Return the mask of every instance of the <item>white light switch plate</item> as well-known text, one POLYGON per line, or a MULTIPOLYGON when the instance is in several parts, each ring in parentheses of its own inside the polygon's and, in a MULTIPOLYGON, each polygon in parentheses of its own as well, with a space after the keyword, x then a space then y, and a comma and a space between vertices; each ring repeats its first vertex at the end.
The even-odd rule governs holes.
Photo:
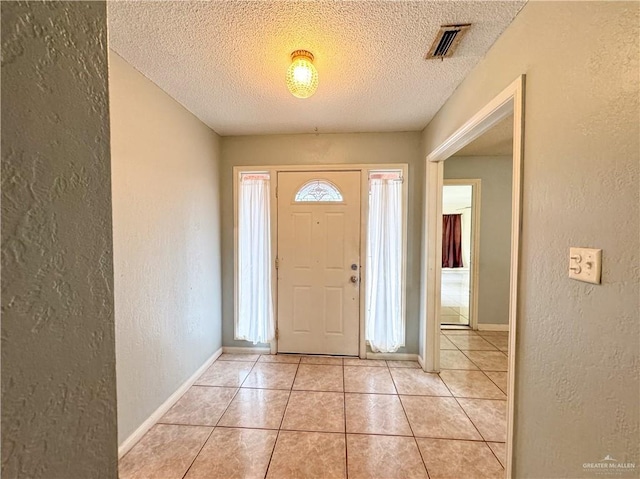
POLYGON ((601 273, 602 251, 601 249, 570 247, 569 277, 581 281, 596 284, 601 284, 601 273))

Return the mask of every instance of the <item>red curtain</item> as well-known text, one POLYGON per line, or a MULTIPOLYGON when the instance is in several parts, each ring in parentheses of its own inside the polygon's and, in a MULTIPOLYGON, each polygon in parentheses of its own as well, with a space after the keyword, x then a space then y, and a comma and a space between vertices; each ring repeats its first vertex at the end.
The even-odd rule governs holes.
POLYGON ((452 268, 463 267, 462 254, 461 221, 461 214, 449 214, 443 216, 442 258, 442 267, 452 268))

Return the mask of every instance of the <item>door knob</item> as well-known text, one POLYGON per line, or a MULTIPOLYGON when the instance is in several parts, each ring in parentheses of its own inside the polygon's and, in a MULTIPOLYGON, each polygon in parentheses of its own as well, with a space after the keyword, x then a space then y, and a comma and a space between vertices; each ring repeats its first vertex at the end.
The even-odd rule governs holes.
POLYGON ((350 279, 351 282, 353 283, 357 283, 358 279, 357 276, 353 275, 352 275, 350 279))

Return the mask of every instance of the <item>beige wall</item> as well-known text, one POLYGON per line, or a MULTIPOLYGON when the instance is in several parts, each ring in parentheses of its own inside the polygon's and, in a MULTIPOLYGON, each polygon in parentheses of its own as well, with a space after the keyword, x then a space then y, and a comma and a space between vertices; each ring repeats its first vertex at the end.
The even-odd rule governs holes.
POLYGON ((471 179, 476 178, 481 180, 479 258, 478 311, 478 324, 507 324, 509 311, 510 252, 511 236, 511 211, 512 169, 513 165, 511 157, 458 157, 454 156, 444 161, 444 179, 471 179))
POLYGON ((220 226, 219 205, 219 137, 179 104, 111 51, 110 56, 110 88, 112 131, 113 215, 118 407, 118 430, 120 444, 221 346, 220 226))
POLYGON ((116 397, 109 132, 106 5, 97 2, 1 2, 2 26, 2 118, 2 363, 2 463, 0 475, 4 478, 55 479, 62 478, 117 479, 116 397))
POLYGON ((250 347, 251 343, 234 340, 233 267, 233 221, 232 170, 234 166, 242 166, 330 164, 409 163, 408 256, 407 285, 407 324, 406 347, 403 351, 417 354, 418 342, 418 318, 420 287, 420 250, 422 202, 422 180, 424 175, 420 155, 420 132, 402 133, 287 135, 222 137, 222 147, 221 192, 222 196, 223 316, 223 345, 250 347))
POLYGON ((638 269, 639 259, 639 136, 639 3, 596 2, 529 2, 485 57, 459 87, 424 131, 424 153, 432 150, 520 74, 526 73, 523 210, 520 292, 516 364, 515 478, 591 477, 583 468, 583 462, 598 462, 608 453, 619 461, 640 463, 638 356, 640 350, 638 269), (603 249, 602 285, 591 285, 570 280, 567 273, 569 246, 589 246, 603 249))

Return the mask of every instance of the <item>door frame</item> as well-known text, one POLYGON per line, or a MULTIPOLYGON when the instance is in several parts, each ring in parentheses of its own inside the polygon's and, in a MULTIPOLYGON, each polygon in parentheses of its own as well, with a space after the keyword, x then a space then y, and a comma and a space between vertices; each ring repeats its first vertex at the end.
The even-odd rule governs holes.
MULTIPOLYGON (((443 186, 472 186, 471 223, 471 247, 470 256, 471 260, 470 277, 469 317, 469 327, 473 330, 478 330, 478 306, 479 296, 478 292, 479 284, 479 256, 481 199, 481 179, 443 179, 443 186)), ((438 311, 438 322, 441 323, 440 317, 441 311, 438 311)))
POLYGON ((508 86, 430 153, 426 157, 426 180, 424 237, 426 244, 426 253, 423 259, 425 304, 420 318, 423 334, 424 371, 439 372, 440 366, 440 328, 438 313, 440 309, 441 279, 440 275, 442 256, 442 220, 438 221, 442 213, 443 162, 508 116, 513 113, 513 160, 512 193, 511 245, 508 376, 507 403, 506 474, 508 479, 512 477, 514 424, 515 404, 518 398, 515 387, 516 373, 516 352, 520 246, 520 236, 522 228, 522 176, 524 148, 525 75, 521 75, 508 86))
MULTIPOLYGON (((268 173, 271 179, 270 184, 271 251, 272 259, 271 272, 275 322, 277 330, 278 292, 276 263, 277 253, 278 210, 277 185, 277 176, 278 172, 347 171, 359 171, 361 179, 360 222, 360 295, 359 320, 359 357, 363 359, 367 358, 367 346, 365 332, 365 297, 367 257, 366 247, 369 206, 369 172, 381 170, 397 170, 402 172, 403 184, 403 219, 402 223, 403 235, 402 284, 402 315, 403 327, 406 337, 406 272, 408 237, 408 163, 358 164, 344 164, 300 165, 250 165, 233 167, 234 248, 234 338, 237 330, 238 294, 238 185, 240 174, 249 172, 262 173, 268 173)), ((277 336, 270 344, 270 354, 277 354, 277 336)))

